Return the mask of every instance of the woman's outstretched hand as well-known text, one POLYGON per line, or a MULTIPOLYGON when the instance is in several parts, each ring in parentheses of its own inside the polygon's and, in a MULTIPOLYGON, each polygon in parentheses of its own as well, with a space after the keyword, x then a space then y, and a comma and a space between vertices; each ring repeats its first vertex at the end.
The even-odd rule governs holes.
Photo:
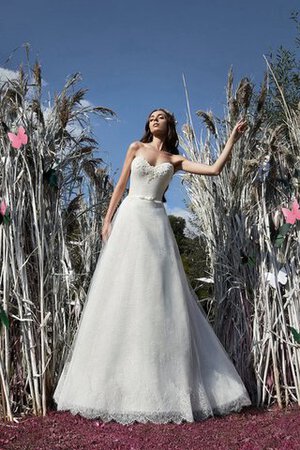
POLYGON ((108 239, 111 232, 111 223, 109 222, 104 222, 104 224, 101 231, 101 236, 103 241, 106 242, 108 239))
POLYGON ((247 121, 243 119, 240 119, 236 124, 233 129, 231 135, 232 139, 233 137, 234 142, 238 141, 240 138, 244 133, 248 126, 247 121))

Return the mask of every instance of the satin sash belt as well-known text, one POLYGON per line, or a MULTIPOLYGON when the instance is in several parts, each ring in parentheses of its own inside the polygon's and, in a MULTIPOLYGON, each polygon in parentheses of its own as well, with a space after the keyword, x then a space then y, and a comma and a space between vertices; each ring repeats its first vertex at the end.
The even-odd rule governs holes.
POLYGON ((152 197, 144 196, 140 195, 136 195, 130 194, 127 196, 130 197, 138 198, 146 200, 155 202, 156 203, 164 203, 160 200, 158 200, 152 197))

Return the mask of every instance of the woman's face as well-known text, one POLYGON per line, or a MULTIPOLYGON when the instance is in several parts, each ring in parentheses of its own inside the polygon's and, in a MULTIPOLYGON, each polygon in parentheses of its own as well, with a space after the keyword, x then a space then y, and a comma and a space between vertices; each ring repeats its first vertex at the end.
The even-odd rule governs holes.
POLYGON ((152 135, 156 135, 160 136, 166 134, 168 130, 168 124, 166 115, 163 111, 159 110, 157 110, 152 113, 149 118, 149 128, 152 135))

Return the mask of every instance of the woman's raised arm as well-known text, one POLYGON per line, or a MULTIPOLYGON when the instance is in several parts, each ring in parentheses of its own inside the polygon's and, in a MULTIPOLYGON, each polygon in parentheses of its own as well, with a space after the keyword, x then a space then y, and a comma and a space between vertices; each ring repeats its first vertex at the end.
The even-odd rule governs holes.
POLYGON ((202 175, 210 175, 212 176, 220 174, 225 164, 229 157, 234 145, 244 132, 248 126, 246 121, 241 119, 237 123, 233 129, 231 134, 227 141, 225 146, 222 152, 216 161, 211 165, 191 161, 181 156, 177 164, 177 170, 182 170, 191 173, 202 175))

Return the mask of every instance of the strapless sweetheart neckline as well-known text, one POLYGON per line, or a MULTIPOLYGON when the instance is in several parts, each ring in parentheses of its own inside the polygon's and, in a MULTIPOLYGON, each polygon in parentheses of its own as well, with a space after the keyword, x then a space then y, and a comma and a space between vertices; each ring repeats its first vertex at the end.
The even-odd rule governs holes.
POLYGON ((174 167, 172 163, 170 162, 163 162, 155 165, 155 166, 149 163, 149 162, 146 158, 141 155, 138 155, 133 159, 140 158, 146 162, 148 166, 152 167, 154 169, 165 164, 167 164, 171 166, 174 172, 174 167))

